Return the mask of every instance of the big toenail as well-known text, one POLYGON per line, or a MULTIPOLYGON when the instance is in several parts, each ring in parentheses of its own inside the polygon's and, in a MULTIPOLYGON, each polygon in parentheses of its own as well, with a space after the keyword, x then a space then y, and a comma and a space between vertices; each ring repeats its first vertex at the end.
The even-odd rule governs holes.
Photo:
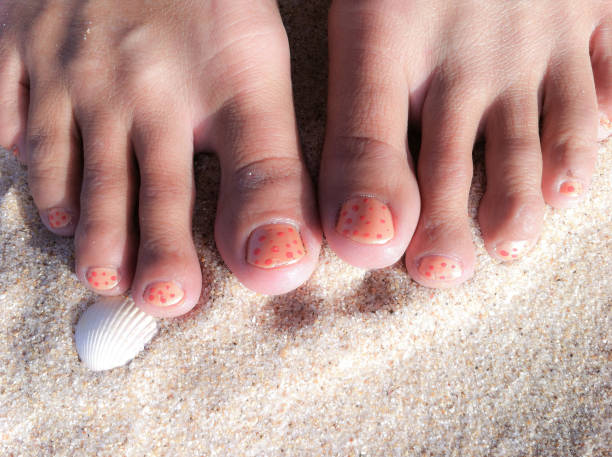
POLYGON ((280 223, 275 224, 269 224, 255 229, 250 236, 247 245, 246 259, 248 263, 257 267, 267 269, 289 265, 297 262, 304 256, 306 251, 299 232, 295 227, 288 224, 280 223))
POLYGON ((517 259, 527 252, 529 245, 529 241, 525 240, 520 241, 503 241, 497 244, 494 249, 498 259, 505 261, 509 261, 517 259))
POLYGON ((47 211, 47 215, 49 226, 52 228, 57 229, 65 227, 70 224, 72 218, 70 214, 65 210, 61 208, 53 208, 47 211))
POLYGON ((376 197, 362 196, 352 198, 346 201, 339 212, 339 216, 336 227, 336 231, 347 238, 362 244, 385 244, 394 237, 394 227, 392 215, 387 205, 376 197))
POLYGON ((562 195, 569 197, 579 197, 583 192, 583 186, 581 182, 574 180, 568 180, 563 182, 560 186, 559 191, 562 195))
POLYGON ((181 302, 184 297, 184 292, 180 285, 172 281, 168 281, 166 282, 159 282, 149 285, 145 290, 143 297, 146 302, 152 305, 160 307, 167 307, 175 305, 181 302))
POLYGON ((120 280, 120 276, 117 269, 110 267, 90 267, 87 272, 86 277, 89 284, 93 289, 100 290, 110 290, 117 286, 120 280))
POLYGON ((612 135, 612 122, 607 115, 600 111, 600 119, 598 133, 598 140, 601 141, 607 138, 612 135))
POLYGON ((462 276, 462 264, 456 259, 444 256, 430 255, 421 259, 418 265, 418 271, 421 276, 429 280, 438 281, 451 281, 462 276))

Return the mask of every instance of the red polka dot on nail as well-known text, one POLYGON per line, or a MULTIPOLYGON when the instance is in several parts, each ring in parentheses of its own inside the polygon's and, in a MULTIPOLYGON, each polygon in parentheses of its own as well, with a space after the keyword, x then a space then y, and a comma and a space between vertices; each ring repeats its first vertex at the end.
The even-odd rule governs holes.
POLYGON ((297 244, 297 240, 293 240, 292 242, 293 244, 297 244))
POLYGON ((504 250, 501 250, 500 253, 500 255, 504 256, 508 256, 509 254, 510 253, 504 250))
POLYGON ((349 218, 346 220, 346 224, 350 224, 354 221, 350 218, 349 218))
POLYGON ((101 272, 102 276, 106 276, 106 272, 102 272, 102 274, 101 272))
POLYGON ((266 238, 266 236, 260 236, 258 240, 260 241, 260 242, 265 240, 266 238))
POLYGON ((443 262, 441 264, 442 267, 446 267, 447 265, 447 263, 443 262))
POLYGON ((342 216, 346 216, 348 213, 349 212, 345 211, 342 213, 342 216))
POLYGON ((160 289, 158 292, 158 295, 163 295, 163 293, 160 289))
POLYGON ((56 212, 55 215, 58 216, 61 214, 58 212, 56 212))
POLYGON ((96 287, 100 285, 98 284, 100 283, 96 282, 94 284, 96 287))
POLYGON ((360 220, 364 220, 365 218, 365 216, 361 215, 360 218, 360 220))
POLYGON ((254 251, 255 256, 256 255, 259 255, 261 251, 261 249, 260 248, 256 248, 254 251))
POLYGON ((370 233, 364 233, 363 236, 365 237, 369 237, 370 235, 370 233))
POLYGON ((383 205, 381 208, 383 210, 387 210, 387 207, 383 205))
POLYGON ((272 252, 276 252, 275 253, 279 252, 279 250, 280 250, 278 246, 274 245, 276 246, 274 246, 271 248, 272 252))
POLYGON ((67 218, 66 214, 65 216, 64 214, 62 217, 62 220, 66 220, 67 218))
POLYGON ((297 253, 298 255, 302 255, 304 253, 300 250, 298 250, 297 253))
POLYGON ((114 275, 110 277, 111 281, 116 281, 117 279, 118 278, 114 275))
POLYGON ((287 252, 286 254, 287 258, 293 258, 293 253, 291 252, 287 252))
POLYGON ((433 270, 434 268, 433 264, 432 266, 431 264, 429 267, 430 270, 433 270))
POLYGON ((384 219, 380 219, 380 222, 384 224, 386 221, 384 219))
POLYGON ((369 211, 373 211, 373 207, 369 207, 369 211))
POLYGON ((170 297, 173 298, 175 297, 175 294, 170 294, 170 297))
POLYGON ((95 271, 91 273, 91 276, 95 277, 97 274, 95 271))
POLYGON ((105 285, 109 285, 109 282, 107 281, 105 281, 105 285))
POLYGON ((350 232, 350 230, 348 229, 346 229, 342 232, 345 234, 349 234, 350 232))
POLYGON ((255 260, 255 264, 258 265, 260 263, 259 260, 255 260))
POLYGON ((356 229, 354 232, 353 230, 353 235, 357 235, 358 233, 358 232, 356 229))
POLYGON ((284 232, 277 232, 277 235, 280 236, 284 235, 284 232))
POLYGON ((377 234, 377 238, 380 239, 382 238, 382 234, 378 233, 380 234, 377 234))
POLYGON ((53 220, 53 215, 50 215, 49 218, 51 220, 53 220))
POLYGON ((171 288, 169 287, 171 286, 167 285, 164 287, 168 290, 171 288))
POLYGON ((293 229, 292 228, 288 228, 288 232, 292 233, 293 231, 293 229))
POLYGON ((265 260, 265 264, 268 265, 270 265, 272 263, 272 259, 269 258, 265 260))
POLYGON ((150 295, 149 298, 150 301, 152 301, 156 298, 152 295, 150 295))
POLYGON ((440 279, 445 279, 445 276, 440 276, 440 279))
POLYGON ((511 249, 515 252, 517 252, 517 248, 515 248, 511 249))
POLYGON ((166 303, 166 299, 163 297, 159 300, 163 303, 166 303))
POLYGON ((372 224, 371 223, 371 221, 366 221, 366 225, 372 224))
POLYGON ((575 189, 574 186, 568 186, 567 189, 568 192, 574 192, 575 189))
POLYGON ((425 275, 429 277, 431 276, 431 273, 430 272, 426 272, 425 275))
POLYGON ((456 266, 454 265, 451 266, 452 268, 456 268, 456 266))
POLYGON ((287 243, 286 242, 286 247, 289 248, 291 247, 291 244, 287 243))
POLYGON ((363 200, 364 203, 367 203, 368 201, 367 197, 366 199, 365 197, 363 200))
POLYGON ((359 206, 357 205, 355 205, 351 208, 355 211, 358 211, 359 210, 359 206))

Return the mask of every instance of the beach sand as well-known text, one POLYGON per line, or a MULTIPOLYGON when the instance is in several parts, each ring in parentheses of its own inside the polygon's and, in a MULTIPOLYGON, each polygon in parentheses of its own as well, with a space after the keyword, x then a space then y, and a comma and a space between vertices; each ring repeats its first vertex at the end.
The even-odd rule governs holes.
MULTIPOLYGON (((528 256, 512 264, 499 264, 485 253, 475 217, 484 186, 482 152, 475 152, 475 174, 469 207, 477 253, 477 272, 472 280, 452 290, 429 290, 408 279, 403 262, 382 270, 367 272, 343 263, 324 245, 319 266, 310 280, 295 292, 272 298, 246 290, 229 272, 215 248, 213 230, 219 172, 217 160, 209 154, 196 157, 198 193, 194 219, 194 230, 205 286, 199 306, 182 318, 160 321, 160 331, 145 350, 127 366, 104 372, 90 372, 78 361, 72 330, 81 312, 96 299, 75 279, 73 240, 52 235, 42 225, 27 189, 26 172, 6 150, 0 154, 0 455, 5 456, 459 456, 610 456, 612 439, 611 362, 612 247, 612 139, 600 147, 597 168, 588 197, 578 208, 563 211, 547 208, 542 238, 528 256)), ((281 8, 291 43, 295 99, 303 151, 312 175, 316 177, 324 132, 326 84, 326 1, 281 1, 281 8)))

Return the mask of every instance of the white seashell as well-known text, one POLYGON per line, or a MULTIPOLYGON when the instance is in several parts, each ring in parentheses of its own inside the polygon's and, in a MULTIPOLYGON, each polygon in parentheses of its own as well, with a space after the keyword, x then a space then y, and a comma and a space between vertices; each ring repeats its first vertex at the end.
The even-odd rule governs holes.
POLYGON ((78 353, 83 363, 89 368, 94 371, 111 369, 126 364, 138 354, 157 332, 157 324, 155 318, 146 314, 136 307, 132 299, 124 297, 105 297, 90 306, 81 316, 75 328, 75 342, 78 353))

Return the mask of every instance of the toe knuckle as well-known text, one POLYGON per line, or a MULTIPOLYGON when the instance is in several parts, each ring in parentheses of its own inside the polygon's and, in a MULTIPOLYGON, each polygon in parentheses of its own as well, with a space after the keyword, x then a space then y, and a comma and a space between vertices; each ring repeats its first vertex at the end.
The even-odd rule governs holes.
POLYGON ((235 170, 232 177, 237 192, 250 192, 267 187, 276 185, 301 178, 303 171, 302 165, 297 158, 287 158, 268 157, 253 161, 238 166, 235 170))

